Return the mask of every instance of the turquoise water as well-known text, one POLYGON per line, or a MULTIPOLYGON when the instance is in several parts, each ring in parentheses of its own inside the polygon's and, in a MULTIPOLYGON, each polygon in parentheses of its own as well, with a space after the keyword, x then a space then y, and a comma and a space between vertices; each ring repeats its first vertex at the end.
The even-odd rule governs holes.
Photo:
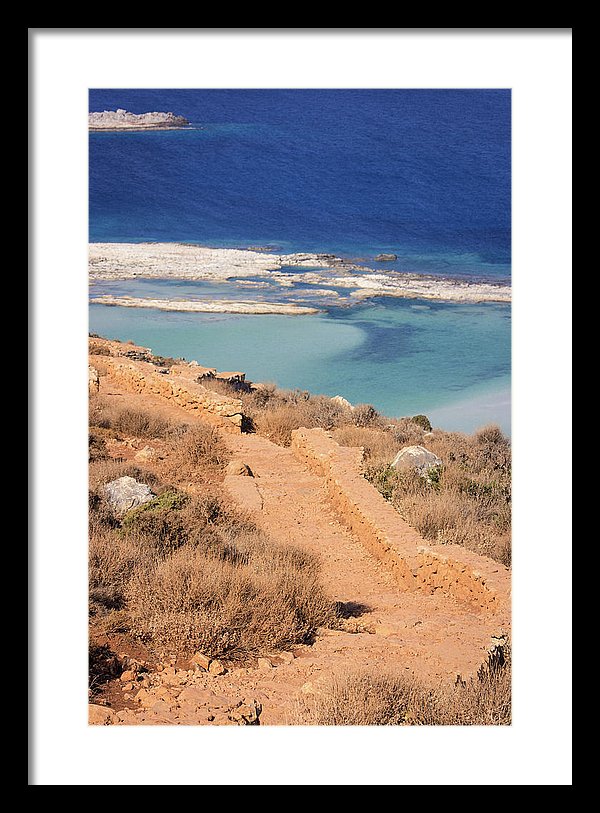
MULTIPOLYGON (((306 316, 170 313, 157 310, 90 305, 90 331, 106 337, 132 340, 162 355, 181 357, 224 370, 242 370, 252 381, 271 381, 284 388, 299 388, 331 396, 340 394, 353 403, 369 402, 389 417, 426 413, 435 421, 439 413, 444 428, 470 432, 488 421, 498 422, 506 432, 510 432, 510 306, 497 304, 453 304, 427 301, 380 298, 354 307, 329 309, 328 313, 306 316)), ((131 291, 130 283, 119 286, 120 291, 131 291)))

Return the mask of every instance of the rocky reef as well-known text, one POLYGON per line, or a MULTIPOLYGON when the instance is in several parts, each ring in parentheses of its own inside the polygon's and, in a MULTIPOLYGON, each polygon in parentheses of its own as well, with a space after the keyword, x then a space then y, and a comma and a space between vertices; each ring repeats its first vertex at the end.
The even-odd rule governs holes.
MULTIPOLYGON (((367 298, 381 296, 466 302, 511 302, 511 289, 509 285, 453 279, 391 270, 384 272, 351 263, 330 254, 316 253, 273 254, 251 250, 217 248, 182 243, 90 243, 89 248, 89 276, 91 281, 132 279, 137 278, 227 281, 246 286, 268 283, 288 293, 299 285, 310 286, 310 294, 339 300, 341 290, 347 290, 347 304, 353 304, 367 298)), ((118 301, 105 297, 93 300, 100 304, 143 306, 143 301, 118 301)), ((260 313, 268 303, 258 303, 260 313)), ((197 305, 185 309, 200 310, 197 305)), ((274 307, 281 307, 283 303, 274 303, 274 307)), ((241 312, 251 312, 245 306, 241 312)), ((302 312, 314 313, 314 308, 302 312)))

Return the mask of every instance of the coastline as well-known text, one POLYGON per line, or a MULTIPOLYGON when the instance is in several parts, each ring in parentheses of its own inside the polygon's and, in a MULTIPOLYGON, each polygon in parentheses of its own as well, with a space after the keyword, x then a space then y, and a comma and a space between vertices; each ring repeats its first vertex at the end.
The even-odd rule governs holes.
POLYGON ((348 290, 348 303, 371 297, 385 296, 458 302, 492 302, 509 303, 511 299, 511 286, 489 282, 476 282, 390 270, 385 272, 350 262, 331 254, 319 253, 276 254, 248 249, 216 248, 186 243, 158 243, 89 243, 89 280, 124 280, 139 277, 165 280, 212 281, 229 282, 241 277, 258 277, 288 290, 299 284, 314 286, 335 296, 335 290, 327 291, 328 286, 348 290), (305 268, 304 272, 286 271, 286 269, 305 268))
POLYGON ((472 432, 486 424, 494 423, 499 424, 506 435, 511 436, 511 389, 510 382, 499 385, 493 381, 486 386, 481 388, 469 395, 462 394, 459 399, 427 411, 427 415, 434 427, 443 428, 452 427, 452 431, 472 432))
MULTIPOLYGON (((182 357, 222 369, 243 369, 252 381, 273 382, 282 389, 300 388, 316 394, 341 395, 353 404, 370 402, 383 414, 394 417, 425 413, 434 424, 450 431, 472 431, 490 422, 499 423, 504 431, 509 432, 510 407, 508 403, 510 375, 490 375, 468 356, 462 364, 456 360, 461 347, 485 343, 485 334, 471 329, 481 323, 481 315, 468 316, 468 310, 480 310, 485 306, 467 305, 451 306, 447 322, 444 310, 414 310, 396 300, 401 310, 392 307, 391 314, 400 313, 401 319, 388 322, 388 331, 382 329, 381 316, 389 312, 376 309, 350 316, 354 309, 347 310, 348 318, 332 317, 322 313, 295 318, 285 315, 168 312, 144 308, 107 307, 91 303, 89 329, 99 335, 123 341, 131 340, 163 356, 182 357), (420 324, 423 316, 437 326, 433 332, 416 333, 416 356, 404 342, 402 324, 407 317, 411 324, 420 324), (453 324, 461 324, 460 340, 446 332, 453 324), (375 330, 370 334, 365 316, 375 318, 375 330), (434 353, 439 341, 445 342, 441 359, 434 353), (389 342, 389 330, 399 337, 398 343, 389 342)), ((500 353, 504 340, 494 327, 494 341, 500 353)), ((500 325, 502 317, 490 315, 500 325)))

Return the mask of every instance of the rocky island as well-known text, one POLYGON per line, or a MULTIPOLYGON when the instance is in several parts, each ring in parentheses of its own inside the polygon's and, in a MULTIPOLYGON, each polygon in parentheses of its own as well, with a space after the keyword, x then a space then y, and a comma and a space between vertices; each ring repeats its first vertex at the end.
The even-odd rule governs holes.
POLYGON ((183 117, 170 112, 151 112, 140 114, 134 114, 120 108, 115 111, 89 112, 89 131, 132 130, 160 130, 181 128, 189 125, 189 121, 183 117))

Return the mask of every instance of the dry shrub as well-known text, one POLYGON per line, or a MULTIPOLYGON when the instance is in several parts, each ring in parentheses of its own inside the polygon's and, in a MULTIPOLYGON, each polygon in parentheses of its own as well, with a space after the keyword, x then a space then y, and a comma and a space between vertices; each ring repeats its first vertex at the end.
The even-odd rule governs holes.
POLYGON ((299 547, 275 545, 246 515, 235 508, 227 495, 213 487, 192 498, 158 482, 154 487, 160 496, 128 513, 121 521, 114 517, 99 487, 90 494, 90 611, 95 632, 123 628, 153 646, 168 646, 171 651, 187 655, 199 647, 212 656, 235 660, 310 641, 319 626, 335 622, 335 607, 320 587, 318 559, 299 547))
POLYGON ((355 426, 362 427, 366 427, 376 425, 380 420, 380 416, 376 409, 371 404, 357 404, 351 412, 351 421, 355 426))
POLYGON ((510 567, 511 495, 511 456, 510 443, 497 426, 488 426, 471 436, 460 433, 436 432, 425 441, 426 448, 438 455, 443 462, 441 470, 432 472, 429 478, 420 477, 416 472, 394 470, 390 464, 397 452, 406 445, 423 444, 422 430, 408 418, 388 425, 385 430, 341 428, 333 433, 336 440, 343 445, 364 447, 365 453, 365 476, 427 540, 435 544, 458 544, 510 567), (398 441, 407 432, 411 434, 409 442, 398 441), (416 431, 421 437, 413 437, 416 431))
POLYGON ((312 396, 302 391, 279 392, 276 396, 270 396, 266 402, 261 401, 262 395, 257 397, 255 393, 242 398, 244 412, 250 418, 257 433, 280 445, 288 446, 291 441, 291 431, 303 427, 331 430, 338 426, 352 423, 352 411, 325 396, 312 396))
POLYGON ((100 395, 91 395, 89 405, 89 426, 109 429, 117 436, 129 436, 149 438, 164 438, 173 428, 171 422, 144 410, 131 408, 122 406, 111 399, 106 398, 100 395))
POLYGON ((104 345, 94 341, 89 341, 89 352, 91 355, 104 356, 111 356, 112 354, 110 348, 104 345))
POLYGON ((386 429, 399 449, 404 446, 411 445, 422 445, 424 431, 423 426, 412 418, 396 418, 391 420, 386 424, 386 429))
POLYGON ((332 431, 333 438, 342 446, 363 448, 365 464, 369 466, 387 466, 390 461, 390 449, 393 448, 394 440, 390 432, 375 428, 364 428, 352 425, 347 425, 332 431))
POLYGON ((511 725, 511 673, 510 658, 508 654, 502 665, 489 665, 482 669, 477 677, 454 686, 442 685, 429 687, 414 678, 401 675, 373 675, 366 673, 340 675, 330 680, 318 694, 298 702, 290 723, 298 725, 461 725, 511 725))
POLYGON ((89 546, 89 593, 91 605, 97 612, 100 607, 106 610, 122 609, 125 603, 124 592, 126 586, 135 570, 153 554, 133 537, 121 537, 106 529, 95 529, 90 533, 89 546))
POLYGON ((89 433, 89 454, 88 459, 90 463, 98 460, 102 460, 107 458, 106 440, 105 439, 100 432, 92 430, 89 433))
POLYGON ((105 459, 99 459, 92 462, 89 467, 89 484, 92 491, 97 492, 103 485, 121 477, 128 476, 148 485, 157 494, 166 487, 162 484, 157 476, 150 470, 122 460, 117 460, 110 458, 105 459))
POLYGON ((170 475, 179 479, 186 477, 200 469, 204 471, 208 470, 212 473, 223 470, 230 458, 230 454, 218 431, 211 426, 199 422, 192 424, 184 424, 173 426, 167 436, 168 468, 170 475))
POLYGON ((100 644, 90 641, 88 651, 88 664, 89 686, 92 696, 98 693, 102 685, 116 677, 120 674, 122 670, 119 661, 117 657, 107 644, 100 644))
POLYGON ((291 432, 299 428, 305 424, 300 417, 299 411, 293 404, 282 404, 278 406, 260 413, 252 418, 254 427, 257 433, 269 439, 278 445, 289 446, 291 442, 291 432))
POLYGON ((269 542, 258 531, 236 540, 237 552, 223 545, 185 546, 148 569, 137 570, 128 587, 128 604, 134 632, 152 645, 166 646, 190 653, 199 648, 212 657, 221 657, 233 660, 310 641, 318 627, 332 619, 332 606, 322 591, 315 568, 299 568, 296 558, 306 561, 306 552, 277 546, 269 542))
POLYGON ((122 522, 122 533, 135 538, 148 549, 153 548, 157 555, 163 557, 185 545, 202 547, 206 549, 217 549, 230 547, 228 540, 230 534, 240 533, 254 527, 250 521, 233 509, 229 501, 220 493, 210 488, 192 498, 169 488, 153 500, 127 513, 122 522))

